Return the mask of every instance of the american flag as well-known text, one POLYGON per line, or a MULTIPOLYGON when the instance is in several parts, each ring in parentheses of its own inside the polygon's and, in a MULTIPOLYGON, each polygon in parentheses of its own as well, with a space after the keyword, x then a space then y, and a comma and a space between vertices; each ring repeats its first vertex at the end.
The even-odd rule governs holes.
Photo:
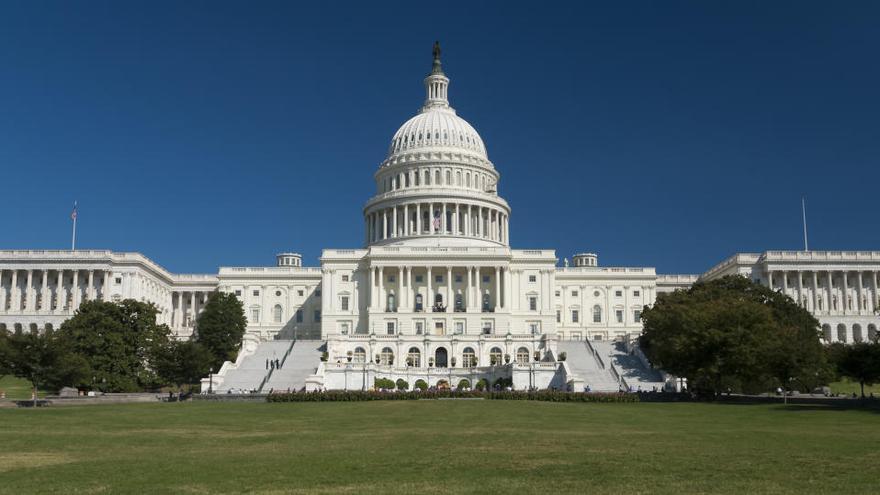
POLYGON ((434 229, 440 229, 440 225, 441 217, 440 211, 435 211, 435 213, 433 221, 433 225, 434 229))
POLYGON ((71 219, 74 220, 76 220, 77 216, 77 204, 75 201, 74 206, 71 215, 71 219))

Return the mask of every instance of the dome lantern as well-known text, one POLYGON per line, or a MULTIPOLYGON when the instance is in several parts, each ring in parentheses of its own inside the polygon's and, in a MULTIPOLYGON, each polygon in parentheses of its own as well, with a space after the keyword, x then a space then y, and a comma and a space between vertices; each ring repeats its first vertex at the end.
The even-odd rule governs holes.
POLYGON ((421 112, 434 108, 450 108, 448 101, 448 90, 449 80, 443 72, 440 57, 441 52, 439 42, 435 41, 433 48, 433 63, 431 73, 425 78, 424 82, 426 90, 426 100, 421 112))

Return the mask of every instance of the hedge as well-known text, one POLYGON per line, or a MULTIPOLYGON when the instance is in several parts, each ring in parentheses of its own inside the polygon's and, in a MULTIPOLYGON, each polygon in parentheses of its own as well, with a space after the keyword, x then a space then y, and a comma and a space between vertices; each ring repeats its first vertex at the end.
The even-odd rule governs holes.
POLYGON ((550 390, 528 391, 479 391, 475 390, 467 391, 459 390, 399 391, 341 391, 333 391, 290 393, 274 393, 267 396, 267 402, 337 402, 393 400, 455 399, 516 400, 561 402, 627 403, 640 402, 639 394, 566 392, 550 390))

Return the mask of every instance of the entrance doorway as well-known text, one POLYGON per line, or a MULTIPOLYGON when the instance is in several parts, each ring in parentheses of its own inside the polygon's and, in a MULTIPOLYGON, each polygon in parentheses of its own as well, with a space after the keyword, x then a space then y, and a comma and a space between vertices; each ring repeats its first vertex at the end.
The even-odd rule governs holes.
POLYGON ((448 358, 447 351, 444 347, 439 347, 435 352, 435 366, 439 368, 443 368, 448 367, 448 358))

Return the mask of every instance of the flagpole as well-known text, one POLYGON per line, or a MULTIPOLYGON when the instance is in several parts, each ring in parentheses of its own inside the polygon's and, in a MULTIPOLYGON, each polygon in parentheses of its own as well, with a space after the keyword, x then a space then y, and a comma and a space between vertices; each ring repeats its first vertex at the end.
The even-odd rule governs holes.
POLYGON ((77 213, 76 208, 77 210, 77 204, 75 201, 72 217, 73 222, 72 241, 72 245, 71 250, 75 252, 76 233, 77 213))
POLYGON ((805 251, 809 251, 808 245, 807 226, 806 222, 805 203, 805 197, 802 197, 802 211, 803 223, 804 243, 805 251))

